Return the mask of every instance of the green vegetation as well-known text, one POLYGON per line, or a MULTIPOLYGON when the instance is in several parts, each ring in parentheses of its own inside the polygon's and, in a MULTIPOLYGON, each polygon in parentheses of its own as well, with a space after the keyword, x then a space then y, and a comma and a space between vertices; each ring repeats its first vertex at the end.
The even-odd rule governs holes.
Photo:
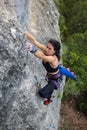
POLYGON ((60 13, 60 24, 61 38, 63 45, 63 64, 67 67, 71 68, 72 72, 73 70, 77 76, 78 80, 76 82, 70 79, 67 79, 66 85, 65 88, 65 92, 64 92, 66 97, 74 96, 77 99, 78 107, 80 110, 86 113, 87 109, 87 0, 55 0, 57 6, 60 13), (81 98, 78 98, 79 97, 81 98))

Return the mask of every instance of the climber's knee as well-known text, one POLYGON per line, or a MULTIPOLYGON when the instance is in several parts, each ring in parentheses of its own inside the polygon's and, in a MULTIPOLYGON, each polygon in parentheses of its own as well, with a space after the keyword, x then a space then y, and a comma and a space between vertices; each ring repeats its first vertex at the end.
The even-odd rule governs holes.
POLYGON ((41 91, 40 89, 38 92, 38 93, 40 97, 44 98, 44 96, 42 92, 41 91))

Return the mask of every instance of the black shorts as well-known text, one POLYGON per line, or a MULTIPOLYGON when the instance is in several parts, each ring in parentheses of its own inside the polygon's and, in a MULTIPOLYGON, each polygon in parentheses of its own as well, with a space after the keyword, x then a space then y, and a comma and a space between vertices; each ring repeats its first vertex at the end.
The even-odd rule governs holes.
POLYGON ((48 84, 46 86, 39 90, 39 95, 44 98, 50 99, 52 94, 55 89, 55 85, 51 82, 48 82, 48 84))

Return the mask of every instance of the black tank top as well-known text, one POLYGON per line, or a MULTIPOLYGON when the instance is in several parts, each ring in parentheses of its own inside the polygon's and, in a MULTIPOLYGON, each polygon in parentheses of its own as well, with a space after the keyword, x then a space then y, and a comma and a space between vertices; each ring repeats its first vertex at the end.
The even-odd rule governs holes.
POLYGON ((48 73, 53 73, 58 71, 58 67, 54 68, 53 69, 47 61, 45 64, 43 60, 42 63, 48 73))

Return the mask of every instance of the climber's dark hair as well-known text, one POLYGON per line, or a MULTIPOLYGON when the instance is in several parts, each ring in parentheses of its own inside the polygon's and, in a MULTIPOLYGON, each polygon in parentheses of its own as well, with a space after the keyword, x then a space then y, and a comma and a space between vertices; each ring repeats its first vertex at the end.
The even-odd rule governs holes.
POLYGON ((60 52, 61 46, 60 42, 54 39, 51 39, 47 42, 50 43, 51 43, 54 48, 55 52, 55 54, 58 58, 60 61, 60 52))

